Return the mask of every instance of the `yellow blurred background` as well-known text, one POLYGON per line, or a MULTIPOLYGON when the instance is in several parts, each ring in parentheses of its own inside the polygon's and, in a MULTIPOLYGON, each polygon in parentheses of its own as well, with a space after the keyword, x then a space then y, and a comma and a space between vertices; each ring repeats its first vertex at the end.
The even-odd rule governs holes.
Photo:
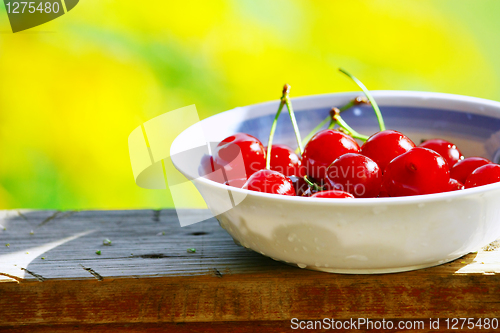
POLYGON ((453 93, 500 100, 500 20, 496 17, 500 10, 500 1, 462 1, 440 0, 430 1, 370 0, 362 1, 250 0, 228 1, 172 1, 82 0, 73 10, 60 18, 35 28, 15 34, 11 32, 4 5, 0 6, 0 208, 48 208, 55 209, 172 207, 171 198, 165 190, 144 190, 135 185, 130 165, 127 143, 128 134, 143 122, 165 112, 195 103, 201 118, 240 106, 279 98, 283 82, 291 83, 293 96, 357 90, 351 82, 336 72, 339 65, 357 76, 372 90, 415 90, 453 93))

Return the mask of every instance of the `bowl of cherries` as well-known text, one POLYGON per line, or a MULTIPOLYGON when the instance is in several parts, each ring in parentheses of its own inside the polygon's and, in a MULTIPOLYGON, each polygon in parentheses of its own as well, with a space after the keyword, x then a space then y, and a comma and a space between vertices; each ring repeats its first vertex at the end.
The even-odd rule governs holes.
MULTIPOLYGON (((478 98, 438 93, 399 91, 370 91, 355 77, 341 70, 357 84, 363 92, 325 94, 290 99, 290 85, 285 85, 280 100, 233 109, 205 119, 200 123, 210 148, 208 153, 190 155, 189 163, 181 162, 173 156, 172 160, 177 169, 192 180, 221 226, 233 237, 236 243, 274 259, 303 268, 336 273, 364 274, 401 272, 443 264, 476 250, 500 237, 500 142, 500 103, 478 98)), ((200 127, 192 126, 179 135, 170 147, 177 152, 191 149, 190 137, 198 135, 200 127)))

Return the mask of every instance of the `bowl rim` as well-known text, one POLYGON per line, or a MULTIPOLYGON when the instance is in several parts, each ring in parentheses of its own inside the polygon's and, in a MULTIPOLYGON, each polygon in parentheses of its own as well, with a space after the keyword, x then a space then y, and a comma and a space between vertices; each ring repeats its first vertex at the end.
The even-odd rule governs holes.
MULTIPOLYGON (((293 203, 305 203, 313 205, 344 206, 370 206, 382 204, 384 205, 415 204, 442 201, 449 201, 470 196, 475 196, 498 190, 500 191, 500 182, 457 191, 444 192, 422 195, 397 197, 341 199, 331 198, 318 198, 280 195, 254 191, 243 189, 222 184, 200 176, 191 181, 198 182, 223 190, 240 193, 249 196, 273 201, 293 203)), ((458 102, 474 103, 497 108, 500 116, 500 102, 481 98, 445 93, 418 91, 390 90, 375 90, 371 92, 374 97, 383 98, 383 99, 392 97, 405 98, 422 98, 425 100, 433 98, 458 102)), ((279 103, 279 101, 268 101, 231 109, 201 120, 201 122, 219 117, 231 112, 240 112, 252 108, 260 108, 279 103)), ((362 95, 362 92, 339 92, 335 93, 319 94, 292 98, 292 102, 304 101, 320 97, 326 98, 330 96, 335 96, 350 97, 354 95, 362 95)), ((257 118, 269 114, 266 112, 255 112, 251 116, 244 118, 247 120, 257 118)), ((182 132, 172 143, 171 147, 173 147, 181 136, 191 128, 191 126, 182 132)), ((379 103, 379 105, 389 105, 411 106, 407 104, 401 103, 386 104, 388 103, 379 103)), ((176 165, 174 159, 171 160, 177 170, 184 174, 180 168, 176 165)), ((465 110, 455 110, 461 112, 465 112, 465 110)), ((474 111, 469 109, 467 112, 474 111)))

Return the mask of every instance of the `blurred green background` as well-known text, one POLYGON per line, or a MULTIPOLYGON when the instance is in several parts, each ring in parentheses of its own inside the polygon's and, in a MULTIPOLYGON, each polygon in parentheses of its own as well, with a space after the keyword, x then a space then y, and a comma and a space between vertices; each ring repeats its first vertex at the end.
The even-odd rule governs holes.
POLYGON ((202 118, 239 106, 278 98, 284 82, 291 83, 293 96, 357 90, 353 83, 336 72, 339 65, 349 70, 373 90, 385 89, 445 92, 500 100, 500 26, 498 1, 400 1, 396 0, 336 1, 249 0, 231 1, 141 1, 82 0, 71 12, 47 24, 16 34, 11 32, 4 5, 0 6, 0 208, 42 208, 61 209, 167 207, 172 206, 171 197, 163 190, 144 190, 135 185, 130 165, 127 143, 128 134, 143 122, 165 112, 195 103, 202 118))

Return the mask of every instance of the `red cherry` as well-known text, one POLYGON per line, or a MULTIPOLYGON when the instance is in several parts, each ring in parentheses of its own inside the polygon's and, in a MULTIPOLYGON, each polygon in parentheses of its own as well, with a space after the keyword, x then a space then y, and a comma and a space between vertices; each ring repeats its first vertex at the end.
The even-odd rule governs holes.
POLYGON ((329 181, 332 188, 350 193, 359 198, 363 198, 376 197, 380 192, 382 180, 382 175, 379 166, 370 158, 357 153, 348 153, 341 156, 334 161, 327 170, 326 179, 329 181))
MULTIPOLYGON (((222 167, 216 164, 213 160, 212 156, 206 155, 205 154, 202 158, 201 163, 198 169, 200 176, 202 176, 213 181, 220 183, 225 183, 226 181, 224 174, 220 171, 215 171, 221 169, 222 167)), ((226 177, 227 179, 227 174, 226 177)))
POLYGON ((451 191, 462 190, 465 188, 463 184, 459 181, 453 178, 450 178, 449 184, 449 188, 448 191, 451 191))
POLYGON ((495 183, 500 181, 500 165, 491 163, 476 168, 468 177, 465 184, 465 188, 469 188, 495 183))
POLYGON ((434 151, 426 148, 416 147, 392 160, 388 165, 385 170, 383 178, 383 185, 390 197, 407 196, 445 192, 449 187, 449 171, 447 163, 443 157, 434 151))
POLYGON ((351 136, 336 130, 327 129, 316 133, 306 145, 302 157, 302 162, 306 169, 307 175, 316 179, 323 179, 326 174, 326 170, 333 161, 342 155, 348 153, 357 153, 359 150, 359 146, 355 140, 351 136))
MULTIPOLYGON (((270 169, 276 171, 280 172, 286 176, 298 175, 301 162, 299 157, 295 153, 293 149, 285 145, 281 144, 273 144, 271 150, 270 169)), ((265 147, 266 153, 267 151, 267 147, 265 147)))
POLYGON ((383 185, 385 184, 382 183, 378 197, 380 198, 389 197, 389 195, 387 191, 383 185))
POLYGON ((212 156, 204 154, 201 160, 200 166, 198 167, 198 171, 200 175, 201 176, 205 176, 203 177, 209 178, 210 174, 212 174, 215 170, 212 156))
POLYGON ((450 177, 455 179, 459 181, 464 185, 468 176, 477 168, 484 165, 488 164, 492 162, 487 159, 480 157, 469 157, 457 162, 451 169, 450 172, 450 177))
POLYGON ((327 190, 329 191, 324 191, 318 192, 312 195, 311 197, 318 198, 353 198, 355 197, 351 194, 340 190, 327 190))
POLYGON ((464 159, 463 155, 454 144, 445 140, 439 139, 430 139, 432 140, 427 140, 420 144, 419 147, 427 148, 435 151, 445 158, 448 164, 449 168, 451 168, 460 160, 464 159))
POLYGON ((415 147, 415 144, 407 137, 401 133, 393 130, 384 130, 373 135, 363 144, 360 150, 360 153, 370 158, 377 163, 377 164, 383 173, 388 164, 396 157, 406 152, 415 147))
POLYGON ((257 171, 265 168, 265 151, 261 142, 256 138, 248 134, 242 133, 237 133, 221 141, 216 147, 213 153, 213 161, 219 166, 223 166, 229 179, 243 178, 248 177, 257 171), (241 153, 241 157, 237 156, 241 153))
POLYGON ((243 189, 274 194, 293 196, 296 194, 291 180, 279 172, 265 169, 256 172, 251 176, 244 185, 243 189))

